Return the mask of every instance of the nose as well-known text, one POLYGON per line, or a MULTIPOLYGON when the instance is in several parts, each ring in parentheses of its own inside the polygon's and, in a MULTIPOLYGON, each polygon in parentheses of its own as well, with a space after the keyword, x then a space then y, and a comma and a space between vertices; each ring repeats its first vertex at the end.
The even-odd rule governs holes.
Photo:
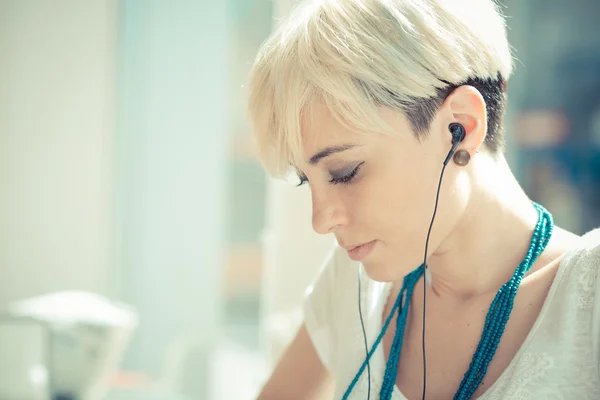
POLYGON ((325 234, 334 232, 336 228, 346 225, 348 223, 348 219, 346 211, 342 201, 334 193, 323 190, 318 192, 311 187, 312 209, 312 223, 314 231, 320 234, 325 234))

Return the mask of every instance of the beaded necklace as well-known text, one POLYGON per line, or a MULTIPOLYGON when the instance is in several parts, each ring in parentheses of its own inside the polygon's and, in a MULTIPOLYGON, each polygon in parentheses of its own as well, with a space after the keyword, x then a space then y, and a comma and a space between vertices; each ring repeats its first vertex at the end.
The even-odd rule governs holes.
MULTIPOLYGON (((516 269, 511 279, 500 288, 490 306, 480 340, 469 367, 455 395, 453 400, 469 400, 480 384, 496 351, 513 307, 517 290, 524 275, 528 272, 548 243, 551 237, 553 229, 553 222, 552 215, 543 207, 537 203, 533 203, 538 215, 538 219, 526 257, 516 269)), ((402 287, 391 311, 385 322, 381 332, 374 343, 365 360, 346 391, 342 399, 346 400, 349 396, 386 332, 396 311, 398 311, 395 336, 390 351, 380 393, 380 400, 390 400, 395 386, 397 371, 410 301, 416 284, 423 274, 425 267, 421 265, 404 278, 402 287)))

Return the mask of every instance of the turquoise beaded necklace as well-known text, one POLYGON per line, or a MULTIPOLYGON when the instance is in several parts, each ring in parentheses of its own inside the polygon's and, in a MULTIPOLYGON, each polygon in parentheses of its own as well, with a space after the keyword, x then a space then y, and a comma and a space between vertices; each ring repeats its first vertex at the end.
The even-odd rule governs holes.
MULTIPOLYGON (((469 400, 481 382, 496 351, 513 307, 516 294, 522 279, 543 251, 550 240, 554 226, 552 216, 546 209, 537 203, 533 203, 538 215, 538 219, 526 257, 516 269, 511 279, 500 288, 490 306, 485 322, 480 341, 467 371, 455 395, 453 400, 469 400)), ((390 324, 394 314, 398 312, 395 335, 390 351, 380 393, 380 400, 390 400, 395 386, 397 371, 404 334, 409 305, 415 285, 424 273, 424 266, 422 265, 404 278, 402 287, 392 309, 383 326, 381 332, 374 343, 365 360, 344 394, 342 400, 346 400, 349 396, 381 341, 390 324)))

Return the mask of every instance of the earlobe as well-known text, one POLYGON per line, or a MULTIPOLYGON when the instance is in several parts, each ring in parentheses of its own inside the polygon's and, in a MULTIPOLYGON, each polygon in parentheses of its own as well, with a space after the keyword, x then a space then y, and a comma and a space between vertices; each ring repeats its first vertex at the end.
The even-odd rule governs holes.
POLYGON ((469 162, 471 157, 469 152, 466 150, 462 150, 462 149, 457 151, 454 155, 453 160, 455 164, 462 167, 466 166, 469 162))

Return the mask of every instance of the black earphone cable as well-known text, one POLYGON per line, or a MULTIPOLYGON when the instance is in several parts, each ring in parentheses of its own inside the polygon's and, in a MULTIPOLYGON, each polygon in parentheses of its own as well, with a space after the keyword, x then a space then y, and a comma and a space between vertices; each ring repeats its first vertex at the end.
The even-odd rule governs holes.
MULTIPOLYGON (((426 240, 423 265, 425 268, 423 288, 423 317, 422 340, 423 375, 423 385, 422 400, 425 400, 426 394, 426 379, 427 375, 426 362, 426 349, 425 338, 426 316, 426 298, 427 276, 427 257, 429 240, 432 228, 437 212, 439 202, 439 198, 443 177, 447 163, 444 163, 441 172, 437 189, 435 205, 426 240)), ((358 274, 358 307, 364 342, 366 356, 368 360, 368 346, 361 305, 361 269, 359 265, 357 270, 358 274)), ((371 386, 371 379, 370 362, 367 361, 368 391, 368 395, 367 399, 370 400, 371 386)))
MULTIPOLYGON (((359 301, 358 307, 360 319, 363 335, 365 350, 367 359, 368 361, 368 354, 369 354, 367 341, 365 328, 363 319, 361 303, 361 268, 359 265, 358 270, 358 303, 359 301)), ((367 361, 368 385, 368 395, 367 399, 370 400, 371 386, 371 378, 370 363, 371 362, 367 361)))
MULTIPOLYGON (((425 340, 426 324, 426 295, 428 268, 427 265, 427 257, 429 241, 433 225, 437 212, 442 182, 446 166, 454 154, 458 146, 465 136, 464 128, 459 123, 454 123, 450 125, 450 130, 452 134, 452 147, 448 154, 443 162, 443 166, 441 171, 436 194, 435 204, 426 239, 423 264, 424 270, 423 292, 422 347, 423 371, 423 385, 422 400, 426 399, 427 372, 426 363, 426 344, 425 340)), ((367 399, 370 400, 371 386, 371 376, 368 347, 365 328, 362 314, 361 301, 361 269, 359 265, 358 272, 358 304, 360 320, 362 328, 364 342, 367 362, 368 380, 368 395, 367 399)))
POLYGON ((427 257, 429 240, 432 228, 437 212, 438 205, 441 186, 444 173, 447 163, 444 163, 441 172, 436 195, 436 199, 432 218, 430 224, 426 240, 423 265, 425 269, 423 287, 423 311, 422 344, 423 372, 423 385, 422 400, 425 400, 426 394, 426 380, 427 376, 426 361, 425 329, 426 327, 426 298, 427 276, 427 257))

